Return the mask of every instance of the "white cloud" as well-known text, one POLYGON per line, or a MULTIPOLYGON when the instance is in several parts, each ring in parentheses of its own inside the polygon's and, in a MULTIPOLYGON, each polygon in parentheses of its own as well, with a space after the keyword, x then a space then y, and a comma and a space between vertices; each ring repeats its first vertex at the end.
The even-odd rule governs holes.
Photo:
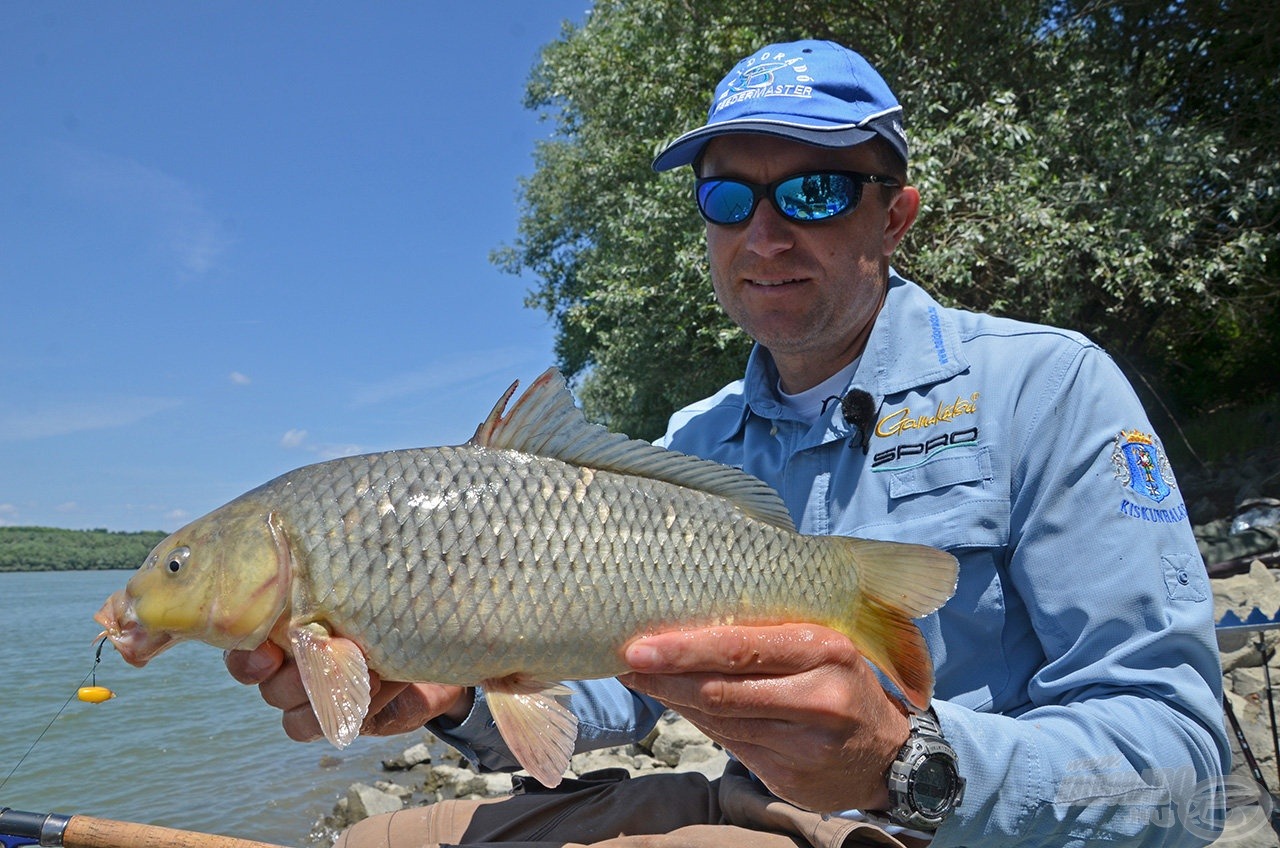
POLYGON ((132 159, 63 143, 57 149, 64 178, 73 190, 87 200, 106 209, 112 216, 138 220, 160 251, 176 263, 180 271, 191 276, 201 276, 211 271, 230 244, 231 239, 215 215, 209 211, 201 194, 179 178, 132 159))
POLYGON ((322 460, 333 459, 358 455, 365 452, 365 448, 359 444, 348 443, 346 444, 323 444, 308 448, 322 460))
POLYGON ((251 384, 251 378, 244 374, 238 371, 232 371, 229 376, 229 379, 233 384, 242 386, 251 384))
POLYGON ((55 511, 65 514, 72 513, 79 511, 79 506, 77 502, 73 501, 68 501, 55 506, 55 511))
POLYGON ((22 409, 0 408, 0 441, 23 441, 65 435, 74 433, 127 426, 178 406, 181 402, 175 399, 151 397, 116 397, 93 400, 80 400, 46 404, 35 404, 22 409))
POLYGON ((437 391, 495 376, 515 376, 520 369, 528 366, 532 355, 528 349, 515 347, 493 349, 438 362, 422 369, 395 375, 357 390, 353 398, 355 405, 365 406, 414 395, 437 391))
POLYGON ((284 434, 280 441, 281 446, 287 449, 297 449, 316 455, 319 459, 324 460, 356 455, 365 451, 361 445, 352 443, 342 444, 327 443, 313 444, 307 442, 308 431, 304 429, 291 429, 284 434))
POLYGON ((11 525, 16 523, 19 515, 19 511, 17 507, 10 503, 0 503, 0 526, 7 525, 11 525))

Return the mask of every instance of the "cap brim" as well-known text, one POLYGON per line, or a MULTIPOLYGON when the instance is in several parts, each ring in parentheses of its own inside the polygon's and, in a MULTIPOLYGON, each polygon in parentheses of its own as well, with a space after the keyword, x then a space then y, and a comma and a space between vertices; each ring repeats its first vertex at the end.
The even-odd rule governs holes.
POLYGON ((872 129, 844 126, 829 128, 819 128, 798 125, 779 120, 756 119, 751 120, 727 121, 701 127, 684 134, 676 139, 657 155, 652 164, 653 170, 661 172, 692 163, 709 141, 718 136, 728 134, 763 134, 790 139, 818 146, 835 148, 850 147, 862 143, 882 134, 872 129))

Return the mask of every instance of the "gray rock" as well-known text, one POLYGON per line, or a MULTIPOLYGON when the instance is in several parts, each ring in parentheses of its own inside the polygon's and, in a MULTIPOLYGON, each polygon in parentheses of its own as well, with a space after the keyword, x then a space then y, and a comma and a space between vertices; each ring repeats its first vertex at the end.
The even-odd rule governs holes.
POLYGON ((436 765, 430 770, 429 775, 422 788, 424 793, 435 800, 447 800, 457 798, 465 798, 478 793, 484 786, 477 773, 471 770, 449 765, 436 765))
POLYGON ((390 771, 407 770, 424 763, 430 763, 432 759, 432 752, 430 746, 424 742, 411 746, 398 755, 382 761, 382 769, 390 771))
POLYGON ((625 769, 632 774, 652 768, 654 760, 636 746, 619 746, 615 748, 601 748, 596 751, 586 751, 574 754, 570 764, 570 770, 576 775, 584 775, 602 769, 625 769))
POLYGON ((512 775, 504 773, 485 773, 478 775, 480 781, 479 794, 483 797, 495 797, 510 794, 513 788, 512 775))
POLYGON ((428 799, 434 801, 461 798, 473 798, 494 797, 510 793, 512 789, 512 776, 504 773, 478 773, 471 769, 447 765, 432 766, 427 773, 421 790, 428 799))
POLYGON ((349 824, 354 823, 370 816, 398 811, 403 808, 403 802, 401 798, 366 784, 356 783, 348 788, 346 800, 346 816, 349 824))
POLYGON ((415 790, 392 781, 383 780, 379 781, 374 781, 373 787, 382 792, 405 801, 412 797, 415 790))
POLYGON ((681 751, 679 762, 674 768, 674 772, 696 772, 701 773, 709 779, 715 779, 721 776, 729 759, 725 751, 717 745, 708 743, 687 745, 681 751))
POLYGON ((654 758, 673 768, 679 764, 682 750, 691 745, 702 745, 711 744, 711 740, 704 734, 686 720, 667 716, 659 723, 657 735, 651 746, 654 758))

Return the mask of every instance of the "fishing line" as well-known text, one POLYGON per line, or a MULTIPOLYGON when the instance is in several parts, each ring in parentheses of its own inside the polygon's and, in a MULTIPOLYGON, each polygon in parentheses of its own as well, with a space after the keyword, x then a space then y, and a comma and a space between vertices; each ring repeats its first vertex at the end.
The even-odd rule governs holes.
MULTIPOLYGON (((58 710, 54 716, 33 742, 0 784, 1 791, 8 781, 20 767, 51 727, 54 722, 59 718, 71 701, 77 697, 77 692, 73 692, 58 710)), ((90 670, 79 683, 81 687, 92 678, 93 684, 96 685, 96 669, 101 660, 101 654, 104 646, 109 640, 105 636, 98 644, 93 665, 90 670)))

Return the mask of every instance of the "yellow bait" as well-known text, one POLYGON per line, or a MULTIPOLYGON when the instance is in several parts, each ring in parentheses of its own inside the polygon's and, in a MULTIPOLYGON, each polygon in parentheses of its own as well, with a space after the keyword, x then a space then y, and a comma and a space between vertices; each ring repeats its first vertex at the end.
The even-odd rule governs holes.
POLYGON ((85 686, 79 688, 77 694, 79 700, 90 703, 101 703, 116 697, 115 693, 111 690, 105 687, 99 686, 85 686))

